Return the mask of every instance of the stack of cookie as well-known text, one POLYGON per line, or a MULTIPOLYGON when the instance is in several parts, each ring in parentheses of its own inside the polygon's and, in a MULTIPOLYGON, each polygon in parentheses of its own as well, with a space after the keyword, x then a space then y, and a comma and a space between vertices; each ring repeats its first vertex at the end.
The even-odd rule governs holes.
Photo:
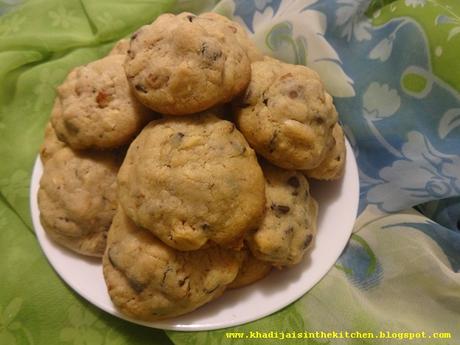
POLYGON ((110 297, 121 312, 135 319, 149 321, 185 314, 218 297, 227 289, 251 284, 267 275, 273 266, 282 269, 299 263, 312 244, 316 232, 317 204, 311 195, 307 178, 334 180, 342 175, 345 159, 344 138, 331 97, 326 92, 317 73, 303 66, 290 65, 261 55, 240 25, 214 13, 196 15, 183 13, 178 15, 164 14, 151 24, 141 28, 128 40, 121 40, 107 57, 73 70, 57 90, 58 94, 40 153, 44 166, 38 197, 42 225, 51 238, 60 244, 80 254, 103 257, 103 272, 110 297))

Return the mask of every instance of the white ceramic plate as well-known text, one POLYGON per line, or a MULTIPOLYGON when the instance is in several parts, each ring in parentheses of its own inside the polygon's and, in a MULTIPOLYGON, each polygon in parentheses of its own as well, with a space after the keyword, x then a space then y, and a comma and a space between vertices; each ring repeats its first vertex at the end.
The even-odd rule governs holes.
POLYGON ((298 299, 314 286, 329 270, 337 260, 349 239, 357 213, 359 194, 359 183, 356 163, 350 146, 347 141, 347 160, 344 177, 340 181, 332 182, 311 182, 312 194, 319 202, 318 233, 312 250, 298 266, 282 270, 273 270, 271 274, 264 279, 248 287, 225 292, 223 296, 187 315, 166 320, 148 323, 136 321, 120 314, 111 301, 107 292, 102 273, 100 260, 91 259, 75 254, 54 243, 45 233, 40 223, 37 202, 37 195, 42 169, 40 159, 36 160, 32 176, 30 196, 32 219, 39 242, 48 260, 60 277, 73 289, 84 298, 104 311, 126 320, 143 325, 156 328, 185 331, 210 330, 240 325, 274 313, 298 299))

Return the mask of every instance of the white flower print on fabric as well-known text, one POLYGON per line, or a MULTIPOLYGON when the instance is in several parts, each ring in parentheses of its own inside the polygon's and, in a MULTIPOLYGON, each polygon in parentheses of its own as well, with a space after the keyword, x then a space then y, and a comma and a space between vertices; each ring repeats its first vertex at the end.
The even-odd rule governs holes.
POLYGON ((365 14, 365 12, 370 4, 370 0, 338 0, 337 3, 339 5, 336 11, 336 26, 341 27, 341 36, 346 38, 349 42, 354 37, 357 41, 370 40, 372 27, 370 21, 365 14))
POLYGON ((265 42, 264 46, 259 45, 263 53, 273 56, 286 62, 305 65, 319 73, 329 93, 335 97, 351 97, 355 95, 353 81, 343 70, 341 60, 337 53, 324 37, 327 29, 327 18, 322 12, 308 8, 317 2, 316 0, 304 0, 295 2, 285 1, 281 2, 278 9, 275 13, 272 7, 266 7, 264 11, 255 13, 253 23, 255 34, 254 38, 256 42, 265 42))
POLYGON ((367 194, 367 199, 369 203, 376 204, 383 210, 387 212, 396 212, 408 207, 410 204, 415 205, 430 200, 445 198, 451 196, 453 192, 460 193, 460 171, 459 173, 460 159, 458 156, 447 155, 437 151, 423 134, 417 131, 412 131, 408 133, 408 140, 402 147, 402 159, 394 161, 392 165, 384 168, 380 170, 379 175, 382 182, 372 187, 367 194))
POLYGON ((427 1, 428 0, 406 0, 404 1, 406 6, 415 8, 415 7, 419 6, 424 7, 427 1))
POLYGON ((368 87, 363 96, 363 107, 365 114, 365 116, 371 118, 374 122, 390 116, 396 113, 399 108, 401 104, 401 100, 399 95, 396 89, 390 89, 389 84, 380 84, 376 82, 372 82, 368 87))
POLYGON ((374 123, 390 116, 396 113, 400 107, 401 103, 401 99, 396 89, 390 89, 389 85, 385 84, 380 84, 376 82, 372 82, 366 90, 363 96, 363 114, 370 130, 380 144, 396 157, 401 158, 400 152, 389 143, 380 132, 374 123))

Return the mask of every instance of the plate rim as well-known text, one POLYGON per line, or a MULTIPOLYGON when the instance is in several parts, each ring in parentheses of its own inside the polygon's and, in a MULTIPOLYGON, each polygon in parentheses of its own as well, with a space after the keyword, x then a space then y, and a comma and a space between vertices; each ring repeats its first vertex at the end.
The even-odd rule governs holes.
MULTIPOLYGON (((209 324, 201 324, 197 325, 191 324, 184 325, 180 324, 171 324, 178 318, 173 318, 151 322, 140 321, 121 314, 112 302, 112 310, 108 310, 105 305, 83 291, 79 286, 75 286, 53 263, 53 259, 45 249, 49 243, 53 243, 42 227, 40 220, 37 197, 42 170, 42 163, 38 154, 33 167, 30 183, 29 203, 32 221, 33 229, 38 241, 40 248, 53 270, 64 283, 81 297, 101 310, 106 313, 117 317, 129 322, 148 327, 158 329, 178 331, 204 331, 215 330, 243 325, 263 318, 273 314, 295 302, 307 293, 315 286, 326 276, 342 253, 348 242, 355 224, 358 211, 359 197, 359 179, 357 163, 351 146, 347 138, 345 138, 346 154, 347 155, 344 178, 348 174, 352 174, 349 178, 355 184, 353 185, 355 203, 351 207, 351 211, 348 218, 352 220, 342 237, 346 238, 341 243, 332 263, 327 265, 327 269, 313 279, 308 288, 303 291, 285 299, 282 305, 278 306, 273 309, 263 311, 250 316, 244 316, 237 320, 228 320, 224 322, 209 324)), ((101 276, 102 274, 102 264, 98 263, 101 268, 101 276)), ((226 292, 227 294, 239 289, 226 292)))

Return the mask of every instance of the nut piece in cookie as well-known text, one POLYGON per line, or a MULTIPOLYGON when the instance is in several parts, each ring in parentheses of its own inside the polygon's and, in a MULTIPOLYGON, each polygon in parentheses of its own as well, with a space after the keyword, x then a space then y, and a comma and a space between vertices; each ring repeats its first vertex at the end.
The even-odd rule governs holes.
POLYGON ((171 14, 164 14, 158 17, 152 24, 142 27, 132 36, 129 50, 125 64, 125 71, 131 85, 138 99, 148 107, 158 112, 173 115, 183 115, 199 112, 210 108, 216 105, 228 102, 246 88, 250 77, 250 62, 243 48, 239 43, 236 36, 227 23, 208 19, 188 13, 182 13, 176 16, 171 14))
POLYGON ((237 276, 233 282, 228 286, 229 289, 233 289, 243 287, 254 283, 262 279, 269 274, 272 268, 272 265, 264 261, 258 259, 253 256, 249 250, 245 249, 241 253, 244 257, 239 271, 237 276))
POLYGON ((286 169, 310 169, 319 165, 324 158, 332 143, 332 129, 337 120, 337 114, 330 95, 325 91, 318 74, 314 71, 304 66, 287 64, 271 58, 266 57, 263 61, 256 62, 251 65, 252 70, 251 81, 244 96, 234 103, 237 125, 256 152, 264 157, 273 164, 286 169))
POLYGON ((149 115, 150 111, 138 102, 131 91, 122 66, 125 58, 123 55, 110 55, 104 58, 76 68, 70 72, 63 84, 58 87, 58 108, 53 113, 51 121, 59 139, 65 142, 74 149, 87 149, 91 148, 102 149, 116 148, 129 143, 151 117, 149 115))
POLYGON ((340 178, 343 176, 345 163, 346 159, 346 151, 344 135, 342 127, 338 123, 333 127, 333 132, 334 144, 328 152, 326 156, 319 166, 313 169, 302 171, 308 177, 309 177, 321 180, 335 180, 340 178))
POLYGON ((220 119, 209 113, 183 117, 172 117, 150 122, 132 143, 118 175, 118 192, 119 202, 127 214, 137 224, 148 229, 169 246, 181 250, 195 250, 205 245, 208 241, 234 248, 240 248, 246 231, 257 228, 264 210, 265 200, 265 191, 263 174, 254 152, 233 123, 220 119))
POLYGON ((261 260, 266 261, 278 267, 294 265, 300 262, 313 241, 316 232, 316 228, 318 208, 317 203, 310 194, 308 181, 300 172, 286 170, 267 164, 262 165, 266 181, 266 210, 265 215, 259 228, 247 236, 248 246, 255 257, 261 260))
POLYGON ((191 252, 181 252, 167 246, 148 231, 137 226, 124 214, 123 210, 119 208, 116 214, 108 235, 107 249, 103 259, 103 272, 109 294, 114 304, 126 315, 139 320, 150 321, 181 315, 192 311, 218 297, 235 278, 238 272, 241 260, 238 254, 233 251, 220 248, 214 246, 191 252))
POLYGON ((65 142, 60 141, 56 135, 55 131, 50 122, 46 125, 45 130, 44 141, 41 146, 39 151, 41 160, 44 165, 57 151, 66 146, 65 142))
POLYGON ((114 154, 110 152, 92 153, 78 153, 66 147, 56 152, 45 164, 38 194, 38 204, 40 212, 40 219, 43 227, 49 236, 58 243, 74 251, 86 255, 100 257, 104 254, 106 240, 106 234, 109 228, 117 206, 116 195, 116 176, 121 160, 114 154))

